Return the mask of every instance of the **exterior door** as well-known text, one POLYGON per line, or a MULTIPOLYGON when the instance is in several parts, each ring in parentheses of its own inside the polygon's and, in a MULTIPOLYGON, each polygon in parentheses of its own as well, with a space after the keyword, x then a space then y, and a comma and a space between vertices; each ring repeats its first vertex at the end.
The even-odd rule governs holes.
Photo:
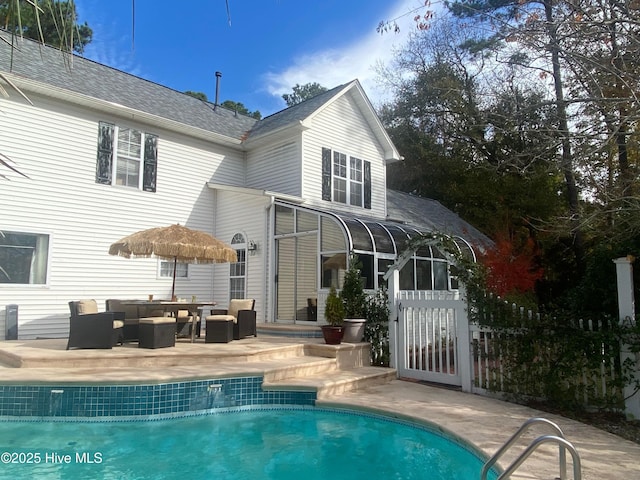
POLYGON ((317 318, 315 305, 317 301, 317 262, 318 256, 317 233, 309 233, 276 239, 276 321, 286 323, 315 322, 317 318))

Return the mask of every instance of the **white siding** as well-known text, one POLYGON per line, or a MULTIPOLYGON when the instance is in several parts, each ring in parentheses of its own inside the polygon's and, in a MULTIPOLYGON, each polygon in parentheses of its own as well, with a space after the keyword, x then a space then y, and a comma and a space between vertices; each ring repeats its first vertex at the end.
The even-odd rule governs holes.
MULTIPOLYGON (((142 229, 177 223, 213 233, 213 194, 206 186, 207 181, 237 183, 244 178, 243 153, 219 148, 165 131, 117 118, 110 118, 49 102, 33 94, 34 108, 14 98, 0 100, 0 151, 12 159, 28 179, 11 173, 10 180, 0 180, 0 230, 50 234, 48 285, 32 286, 0 284, 0 327, 4 331, 5 305, 19 304, 19 338, 42 336, 65 336, 68 330, 68 301, 84 298, 95 298, 102 310, 106 298, 146 298, 149 293, 164 299, 170 295, 171 279, 157 277, 158 259, 126 259, 108 255, 109 245, 124 236, 142 229), (95 184, 98 122, 102 120, 159 135, 157 192, 151 193, 130 188, 95 184)), ((190 278, 176 281, 177 296, 197 295, 202 300, 213 298, 213 265, 190 265, 190 278)))
POLYGON ((247 168, 247 186, 292 195, 299 196, 301 192, 301 150, 299 138, 294 141, 289 141, 255 149, 248 155, 247 168))
POLYGON ((362 113, 350 95, 349 93, 337 99, 313 119, 313 127, 303 134, 303 161, 302 194, 310 203, 328 208, 384 218, 386 214, 386 171, 384 161, 384 151, 372 132, 362 113), (371 210, 338 203, 322 201, 322 161, 321 154, 324 147, 371 162, 372 194, 372 206, 371 210))
MULTIPOLYGON (((257 244, 257 250, 253 252, 247 252, 246 279, 246 298, 255 298, 256 302, 257 322, 264 321, 267 316, 268 304, 266 300, 269 296, 267 277, 266 273, 270 249, 270 241, 267 235, 267 221, 269 198, 224 191, 216 191, 216 229, 215 236, 229 244, 236 233, 242 233, 247 241, 252 240, 257 244)), ((227 307, 229 298, 229 265, 216 265, 214 285, 214 299, 221 307, 227 307)))

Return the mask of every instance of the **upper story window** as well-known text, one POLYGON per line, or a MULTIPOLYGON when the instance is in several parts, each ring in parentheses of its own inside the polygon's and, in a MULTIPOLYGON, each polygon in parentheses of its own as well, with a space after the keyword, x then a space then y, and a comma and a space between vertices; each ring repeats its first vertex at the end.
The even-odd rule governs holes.
POLYGON ((0 230, 0 284, 46 284, 49 247, 49 235, 18 232, 12 232, 0 230))
POLYGON ((369 209, 371 208, 371 173, 370 162, 336 151, 326 148, 322 148, 322 199, 326 200, 369 209))
POLYGON ((118 126, 104 122, 99 122, 98 145, 96 172, 96 183, 120 185, 152 192, 156 192, 157 156, 157 136, 134 129, 122 126, 118 126))

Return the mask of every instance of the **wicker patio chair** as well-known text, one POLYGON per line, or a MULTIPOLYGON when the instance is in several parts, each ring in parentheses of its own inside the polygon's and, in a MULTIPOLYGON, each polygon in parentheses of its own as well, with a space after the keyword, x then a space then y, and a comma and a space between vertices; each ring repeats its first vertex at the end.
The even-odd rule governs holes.
POLYGON ((70 319, 69 338, 67 346, 67 350, 71 348, 98 349, 110 349, 115 345, 123 341, 124 312, 98 312, 97 304, 95 300, 69 301, 70 314, 70 319))
POLYGON ((208 332, 211 322, 222 321, 233 321, 233 339, 236 340, 249 336, 257 336, 256 317, 256 313, 254 309, 255 303, 255 299, 232 299, 229 304, 228 309, 211 309, 211 315, 206 317, 207 327, 208 332))
POLYGON ((105 303, 107 312, 124 312, 123 341, 126 342, 138 341, 139 337, 139 309, 137 305, 131 303, 131 301, 118 299, 107 299, 105 303))

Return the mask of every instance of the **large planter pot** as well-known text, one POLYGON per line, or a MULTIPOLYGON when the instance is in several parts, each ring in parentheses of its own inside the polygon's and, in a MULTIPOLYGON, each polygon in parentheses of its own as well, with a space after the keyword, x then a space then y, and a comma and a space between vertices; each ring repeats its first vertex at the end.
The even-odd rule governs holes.
POLYGON ((343 326, 322 325, 321 328, 325 342, 326 344, 333 345, 337 345, 341 343, 343 336, 343 326))
POLYGON ((363 341, 366 319, 344 319, 343 324, 344 330, 343 341, 349 343, 359 343, 363 341))

